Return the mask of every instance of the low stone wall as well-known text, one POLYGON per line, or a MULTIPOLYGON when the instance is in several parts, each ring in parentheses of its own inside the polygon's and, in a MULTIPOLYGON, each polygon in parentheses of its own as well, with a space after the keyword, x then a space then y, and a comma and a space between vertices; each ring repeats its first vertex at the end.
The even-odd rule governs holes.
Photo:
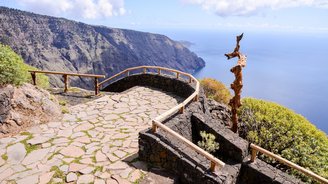
POLYGON ((287 174, 278 169, 277 169, 261 160, 257 159, 256 158, 255 162, 249 162, 250 158, 249 157, 244 160, 239 176, 237 183, 243 184, 247 184, 272 183, 279 184, 279 183, 283 184, 287 183, 291 184, 295 184, 304 183, 300 180, 295 178, 294 177, 287 174))
MULTIPOLYGON (((219 175, 213 174, 207 170, 205 166, 201 162, 197 162, 190 158, 190 155, 185 154, 189 152, 182 151, 175 146, 166 141, 158 135, 154 134, 149 130, 147 130, 139 133, 139 159, 150 163, 154 166, 164 168, 174 173, 178 178, 180 183, 223 183, 227 180, 226 173, 219 175)), ((187 148, 185 147, 179 147, 182 148, 187 148)))
POLYGON ((136 75, 131 75, 127 77, 120 79, 117 81, 109 85, 102 89, 102 91, 117 92, 121 92, 135 86, 147 86, 156 88, 161 89, 167 92, 170 92, 182 97, 186 98, 188 97, 195 91, 194 88, 187 83, 172 77, 153 74, 140 74, 136 75))

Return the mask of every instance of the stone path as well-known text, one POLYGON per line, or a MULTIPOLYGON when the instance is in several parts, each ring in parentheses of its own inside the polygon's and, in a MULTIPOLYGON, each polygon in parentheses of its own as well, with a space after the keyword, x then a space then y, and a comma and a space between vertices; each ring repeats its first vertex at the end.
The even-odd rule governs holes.
POLYGON ((45 183, 99 183, 97 184, 108 183, 112 184, 121 183, 132 183, 137 181, 147 174, 147 165, 138 159, 138 132, 147 128, 151 125, 150 120, 160 114, 179 103, 182 99, 176 96, 167 94, 159 90, 143 87, 134 87, 127 91, 119 94, 109 95, 87 103, 71 107, 70 113, 65 115, 62 122, 52 122, 33 127, 13 137, 5 138, 0 139, 0 183, 13 183, 22 184, 45 183))

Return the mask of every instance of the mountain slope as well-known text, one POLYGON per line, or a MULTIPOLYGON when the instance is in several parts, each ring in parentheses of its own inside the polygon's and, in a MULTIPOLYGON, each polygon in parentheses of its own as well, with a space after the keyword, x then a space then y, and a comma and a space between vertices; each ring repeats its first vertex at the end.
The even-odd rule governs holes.
MULTIPOLYGON (((22 56, 26 63, 43 70, 50 70, 74 72, 103 74, 110 76, 128 67, 143 65, 157 65, 176 69, 192 73, 201 68, 205 65, 204 61, 195 54, 190 51, 180 43, 172 40, 167 37, 162 35, 112 28, 101 26, 93 26, 65 19, 41 15, 3 7, 0 7, 0 42, 11 46, 16 52, 22 56)), ((76 86, 90 88, 93 83, 86 78, 75 78, 71 78, 71 84, 76 86)), ((62 86, 61 76, 50 76, 52 85, 57 86, 62 86)))

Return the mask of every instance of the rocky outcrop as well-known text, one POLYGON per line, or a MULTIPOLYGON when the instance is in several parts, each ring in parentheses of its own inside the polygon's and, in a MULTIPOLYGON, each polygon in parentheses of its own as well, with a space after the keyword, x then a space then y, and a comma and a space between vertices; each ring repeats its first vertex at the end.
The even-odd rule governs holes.
POLYGON ((51 97, 51 95, 46 91, 30 84, 25 84, 20 87, 16 87, 9 85, 0 88, 0 137, 10 133, 20 132, 19 131, 26 127, 44 122, 47 122, 61 118, 61 109, 56 99, 51 97))
MULTIPOLYGON (((26 63, 43 70, 52 70, 74 72, 103 74, 110 76, 129 67, 144 65, 156 65, 176 69, 187 72, 192 73, 201 68, 205 65, 204 61, 179 42, 174 41, 163 35, 147 33, 129 30, 118 29, 101 26, 93 26, 82 23, 54 17, 39 15, 32 13, 1 7, 0 8, 0 42, 11 46, 16 52, 22 56, 26 63)), ((72 78, 71 86, 86 87, 91 88, 93 83, 86 78, 79 78, 72 78)), ((61 76, 51 76, 51 85, 58 86, 62 85, 61 76)))

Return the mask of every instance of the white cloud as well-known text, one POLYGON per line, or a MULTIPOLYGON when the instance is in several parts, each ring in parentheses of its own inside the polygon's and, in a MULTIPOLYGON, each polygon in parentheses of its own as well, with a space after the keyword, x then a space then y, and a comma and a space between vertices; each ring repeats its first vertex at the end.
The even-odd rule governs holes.
POLYGON ((21 6, 25 7, 26 10, 30 10, 34 12, 39 13, 50 15, 61 16, 66 15, 75 17, 79 18, 92 19, 107 17, 124 15, 126 11, 124 7, 124 0, 16 0, 21 6))
POLYGON ((275 9, 291 7, 309 6, 323 8, 328 8, 328 0, 182 0, 182 2, 189 4, 194 4, 201 5, 203 9, 214 12, 220 16, 237 16, 250 15, 255 14, 262 10, 267 8, 271 9, 275 9))

